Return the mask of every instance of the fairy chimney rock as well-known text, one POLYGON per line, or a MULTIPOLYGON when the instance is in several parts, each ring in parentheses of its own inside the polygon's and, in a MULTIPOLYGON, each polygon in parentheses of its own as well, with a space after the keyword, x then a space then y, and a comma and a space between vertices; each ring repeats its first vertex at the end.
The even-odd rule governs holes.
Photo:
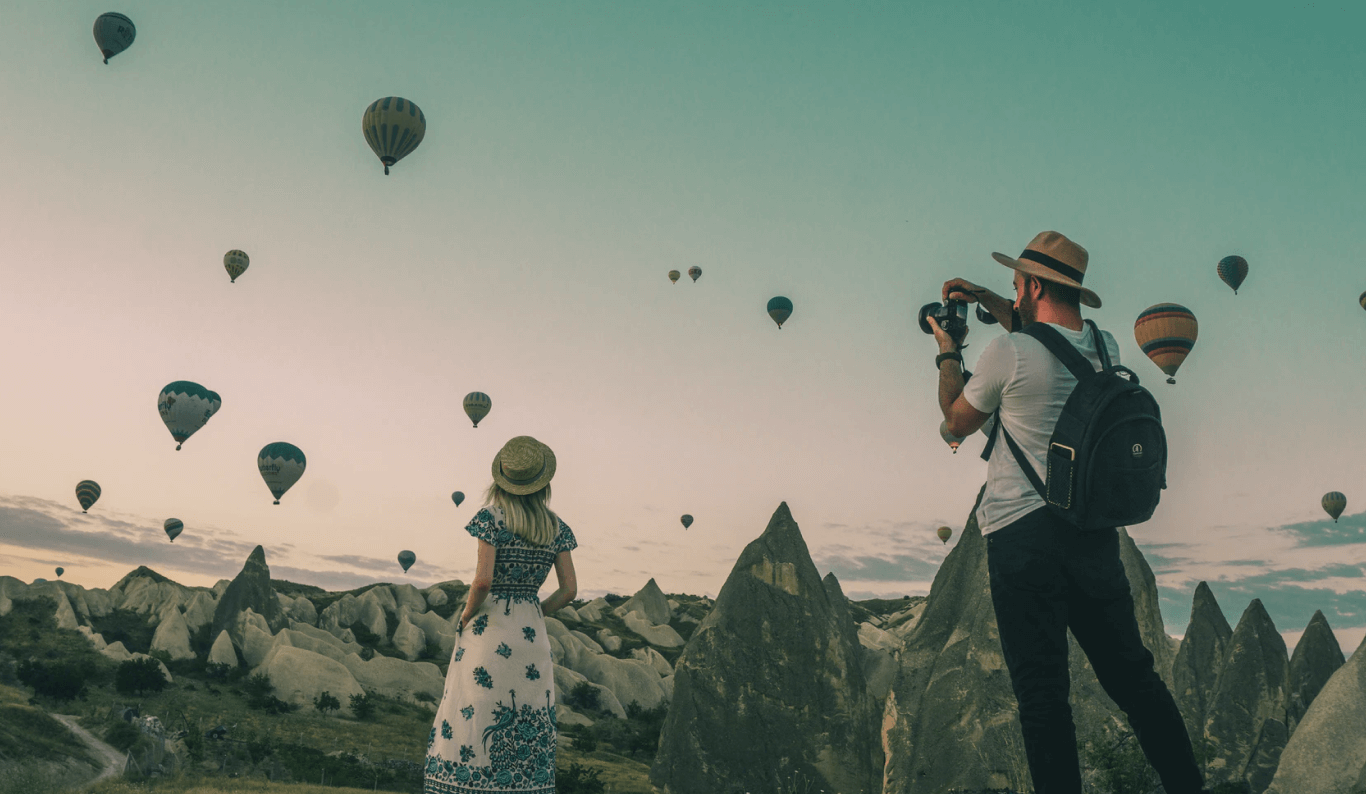
POLYGON ((647 619, 651 623, 657 625, 665 625, 669 623, 671 616, 671 611, 666 597, 657 584, 654 578, 650 578, 646 585, 623 605, 624 612, 637 612, 647 619))
POLYGON ((1203 735, 1205 719, 1232 630, 1208 585, 1202 580, 1195 589, 1189 624, 1174 663, 1172 693, 1185 720, 1188 736, 1195 740, 1203 735))
POLYGON ((673 704, 665 720, 650 782, 663 794, 716 794, 784 790, 795 785, 853 794, 879 792, 882 755, 876 736, 877 714, 860 670, 860 648, 854 626, 840 603, 833 604, 785 502, 774 513, 765 531, 741 552, 710 613, 697 627, 675 666, 673 704))
POLYGON ((1267 794, 1304 794, 1308 792, 1336 792, 1359 791, 1366 786, 1366 639, 1351 657, 1332 675, 1313 700, 1280 757, 1280 762, 1267 794))
POLYGON ((1295 648, 1290 661, 1287 713, 1287 726, 1292 736, 1310 706, 1325 684, 1345 662, 1341 649, 1326 619, 1320 610, 1316 610, 1295 648))
POLYGON ((247 559, 243 568, 222 593, 215 609, 212 632, 216 635, 223 630, 232 627, 239 613, 248 608, 265 618, 271 633, 277 632, 287 625, 287 619, 271 584, 269 567, 266 562, 263 546, 257 545, 247 559))

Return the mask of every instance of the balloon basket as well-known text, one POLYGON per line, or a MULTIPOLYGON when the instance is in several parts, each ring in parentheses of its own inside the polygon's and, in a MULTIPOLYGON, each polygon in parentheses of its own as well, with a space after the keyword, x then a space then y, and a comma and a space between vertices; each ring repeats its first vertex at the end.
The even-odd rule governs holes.
POLYGON ((1174 378, 1170 377, 1165 381, 1169 384, 1173 384, 1173 386, 1176 382, 1174 378))

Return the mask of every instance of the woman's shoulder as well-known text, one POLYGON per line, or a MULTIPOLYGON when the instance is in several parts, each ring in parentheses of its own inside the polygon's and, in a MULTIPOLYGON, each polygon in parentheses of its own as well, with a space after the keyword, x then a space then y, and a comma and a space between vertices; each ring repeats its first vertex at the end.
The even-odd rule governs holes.
POLYGON ((497 545, 499 530, 503 525, 501 510, 491 505, 482 508, 472 517, 465 528, 469 534, 481 540, 497 545))

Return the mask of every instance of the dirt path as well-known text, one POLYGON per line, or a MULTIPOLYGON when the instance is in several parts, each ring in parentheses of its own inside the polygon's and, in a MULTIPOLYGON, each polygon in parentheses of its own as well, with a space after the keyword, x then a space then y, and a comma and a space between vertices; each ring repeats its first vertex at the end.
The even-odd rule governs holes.
POLYGON ((109 778, 118 774, 123 770, 126 755, 96 737, 78 724, 75 717, 67 715, 51 714, 53 718, 63 723, 104 762, 104 767, 97 776, 85 785, 89 785, 109 778))

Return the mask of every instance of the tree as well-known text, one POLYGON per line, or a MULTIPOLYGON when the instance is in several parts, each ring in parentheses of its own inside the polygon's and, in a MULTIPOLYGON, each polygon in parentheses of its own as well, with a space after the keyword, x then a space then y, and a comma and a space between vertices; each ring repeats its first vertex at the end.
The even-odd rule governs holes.
POLYGON ((559 771, 555 780, 556 788, 560 794, 601 794, 605 789, 605 783, 601 779, 601 770, 587 768, 576 762, 570 765, 568 769, 559 771))
POLYGON ((312 701, 317 710, 325 715, 330 711, 336 711, 340 709, 341 705, 340 701, 328 691, 323 691, 312 701))
POLYGON ((373 717, 376 710, 376 703, 367 693, 359 693, 357 694, 352 694, 349 699, 352 712, 358 719, 367 720, 373 717))
POLYGON ((33 688, 36 694, 64 701, 69 701, 79 696, 85 688, 88 673, 79 666, 68 662, 45 663, 35 660, 24 660, 19 663, 16 669, 16 677, 25 685, 33 688))
POLYGON ((600 709, 599 692, 590 682, 581 681, 573 688, 565 699, 565 703, 574 709, 583 712, 595 712, 600 709))
POLYGON ((146 692, 158 692, 164 689, 167 683, 161 669, 161 665, 157 660, 147 657, 123 661, 115 671, 115 688, 122 694, 142 694, 146 692))

